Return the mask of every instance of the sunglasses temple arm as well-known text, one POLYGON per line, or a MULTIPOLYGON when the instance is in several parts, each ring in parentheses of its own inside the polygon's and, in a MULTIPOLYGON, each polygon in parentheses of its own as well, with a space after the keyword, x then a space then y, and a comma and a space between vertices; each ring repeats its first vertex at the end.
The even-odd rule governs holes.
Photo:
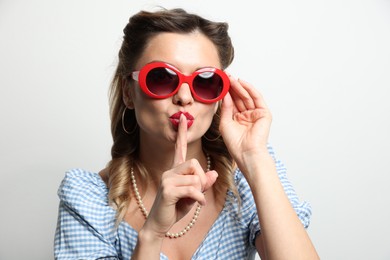
POLYGON ((132 77, 133 80, 138 81, 139 77, 139 73, 141 73, 139 71, 135 71, 131 73, 132 77))

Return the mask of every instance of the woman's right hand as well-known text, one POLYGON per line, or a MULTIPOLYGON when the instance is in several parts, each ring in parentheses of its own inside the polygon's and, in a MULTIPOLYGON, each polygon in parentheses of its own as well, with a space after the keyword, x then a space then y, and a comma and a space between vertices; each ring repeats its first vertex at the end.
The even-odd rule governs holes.
POLYGON ((147 232, 153 236, 163 238, 173 225, 185 216, 194 206, 196 202, 203 206, 206 202, 204 192, 211 188, 215 182, 218 175, 216 171, 211 171, 205 172, 199 162, 195 159, 186 160, 187 146, 187 120, 185 116, 181 115, 178 129, 173 165, 171 169, 163 173, 157 195, 148 217, 142 229, 143 232, 147 232))

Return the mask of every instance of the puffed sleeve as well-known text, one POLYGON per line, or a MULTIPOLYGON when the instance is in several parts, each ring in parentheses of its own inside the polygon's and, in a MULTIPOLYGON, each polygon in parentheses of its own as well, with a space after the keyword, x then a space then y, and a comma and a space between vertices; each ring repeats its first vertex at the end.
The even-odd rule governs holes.
MULTIPOLYGON (((288 180, 285 166, 280 160, 276 158, 273 148, 270 146, 268 146, 268 150, 270 154, 273 158, 275 162, 277 173, 286 194, 292 206, 304 227, 308 228, 310 222, 311 214, 312 216, 311 206, 308 202, 304 201, 300 201, 290 181, 288 180)), ((245 196, 243 202, 243 208, 248 208, 251 215, 246 218, 250 219, 248 226, 250 231, 249 237, 250 243, 253 247, 255 244, 255 239, 257 235, 261 232, 261 228, 257 214, 256 207, 250 205, 254 205, 254 200, 252 196, 245 196)), ((243 176, 237 179, 238 183, 239 193, 244 194, 250 191, 249 185, 243 176)))
POLYGON ((107 194, 108 190, 98 174, 89 172, 79 169, 75 169, 67 172, 58 190, 58 195, 60 200, 57 226, 55 236, 54 249, 55 259, 62 260, 67 260, 84 259, 88 260, 103 259, 119 259, 117 251, 115 247, 116 236, 115 231, 115 211, 108 205, 107 194))
POLYGON ((309 228, 310 220, 312 214, 312 210, 311 206, 308 202, 304 201, 300 201, 291 183, 287 177, 287 171, 285 166, 280 160, 276 158, 273 148, 270 146, 268 146, 269 153, 273 158, 275 162, 277 172, 283 188, 300 220, 305 228, 309 228))

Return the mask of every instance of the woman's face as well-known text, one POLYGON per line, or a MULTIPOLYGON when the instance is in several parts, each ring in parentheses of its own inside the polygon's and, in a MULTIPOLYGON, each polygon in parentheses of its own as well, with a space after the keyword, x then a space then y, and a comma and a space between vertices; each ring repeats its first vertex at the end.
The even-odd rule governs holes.
MULTIPOLYGON (((137 82, 127 92, 128 100, 128 104, 135 109, 135 113, 140 130, 141 141, 152 142, 156 145, 161 142, 168 141, 173 143, 176 139, 178 122, 176 118, 179 112, 186 113, 189 121, 187 135, 187 143, 199 141, 210 126, 213 116, 217 109, 218 103, 207 104, 196 101, 193 97, 187 83, 183 83, 176 94, 165 99, 154 99, 148 96, 142 91, 137 82)), ((213 43, 205 36, 198 32, 188 34, 166 33, 162 33, 155 36, 150 40, 140 59, 137 63, 136 70, 140 70, 146 64, 157 61, 168 63, 175 67, 185 75, 190 75, 195 71, 203 67, 221 67, 217 50, 213 43)))

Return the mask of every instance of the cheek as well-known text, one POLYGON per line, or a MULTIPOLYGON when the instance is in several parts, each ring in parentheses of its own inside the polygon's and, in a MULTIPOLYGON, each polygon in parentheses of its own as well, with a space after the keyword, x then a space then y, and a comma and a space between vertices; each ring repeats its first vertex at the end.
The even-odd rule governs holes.
POLYGON ((214 116, 218 108, 218 106, 217 104, 212 107, 211 107, 204 112, 202 118, 202 124, 204 124, 206 129, 207 130, 211 124, 214 116))
POLYGON ((164 116, 165 115, 162 102, 165 100, 151 100, 147 98, 143 98, 138 96, 134 101, 134 105, 136 118, 139 126, 147 132, 153 132, 158 130, 157 128, 163 124, 164 116))
POLYGON ((135 113, 139 124, 143 121, 147 123, 150 121, 152 121, 153 115, 156 115, 156 109, 146 101, 142 102, 136 102, 134 103, 135 107, 135 113))
POLYGON ((138 126, 142 132, 145 132, 149 134, 154 134, 152 133, 158 132, 159 128, 158 125, 161 125, 159 120, 156 114, 149 110, 145 107, 143 107, 143 108, 135 110, 135 114, 138 126))

